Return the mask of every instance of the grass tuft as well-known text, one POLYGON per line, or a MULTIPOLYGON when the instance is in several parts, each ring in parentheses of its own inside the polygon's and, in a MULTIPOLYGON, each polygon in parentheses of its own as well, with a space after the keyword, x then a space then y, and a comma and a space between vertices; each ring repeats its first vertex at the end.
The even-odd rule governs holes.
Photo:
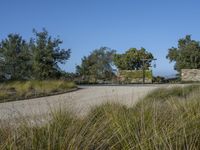
POLYGON ((0 84, 0 102, 4 102, 9 101, 24 99, 37 97, 51 95, 58 93, 61 93, 66 92, 71 89, 76 88, 76 86, 74 82, 65 81, 59 80, 47 80, 43 81, 33 80, 31 81, 16 81, 4 83, 0 84))
POLYGON ((123 105, 115 103, 107 103, 93 108, 88 115, 83 118, 79 118, 64 110, 60 110, 52 113, 51 120, 46 124, 38 126, 31 126, 25 124, 15 128, 7 126, 0 128, 0 149, 70 149, 143 149, 200 149, 200 104, 199 97, 200 99, 199 86, 190 86, 186 87, 175 87, 171 89, 159 89, 153 92, 135 105, 131 107, 127 107, 123 105))

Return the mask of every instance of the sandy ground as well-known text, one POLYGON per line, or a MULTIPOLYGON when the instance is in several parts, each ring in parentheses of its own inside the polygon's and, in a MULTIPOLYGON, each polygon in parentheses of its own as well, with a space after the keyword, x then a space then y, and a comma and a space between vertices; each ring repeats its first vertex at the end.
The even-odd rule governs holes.
MULTIPOLYGON (((16 118, 21 117, 40 116, 44 114, 48 114, 55 110, 60 108, 65 109, 72 111, 78 115, 81 116, 85 115, 89 111, 92 106, 99 105, 106 102, 118 102, 130 106, 132 105, 151 91, 162 86, 162 85, 147 85, 143 86, 139 85, 132 86, 82 86, 80 90, 72 92, 59 95, 52 96, 32 99, 27 100, 10 102, 4 103, 0 103, 0 119, 2 120, 16 118)), ((171 85, 164 85, 165 88, 171 85)))

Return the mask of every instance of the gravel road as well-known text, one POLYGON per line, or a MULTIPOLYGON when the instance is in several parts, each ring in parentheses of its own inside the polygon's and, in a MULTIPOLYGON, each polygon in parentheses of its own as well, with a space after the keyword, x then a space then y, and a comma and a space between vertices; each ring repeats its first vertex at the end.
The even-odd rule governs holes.
POLYGON ((132 86, 80 86, 81 89, 76 91, 59 95, 52 96, 32 99, 27 100, 10 102, 4 103, 0 103, 0 120, 11 119, 21 117, 39 116, 48 114, 55 110, 60 108, 65 109, 72 111, 78 115, 81 116, 85 115, 89 111, 92 106, 99 105, 106 102, 118 102, 130 106, 132 105, 141 98, 151 91, 162 86, 168 87, 171 85, 147 85, 143 86, 139 85, 132 86))

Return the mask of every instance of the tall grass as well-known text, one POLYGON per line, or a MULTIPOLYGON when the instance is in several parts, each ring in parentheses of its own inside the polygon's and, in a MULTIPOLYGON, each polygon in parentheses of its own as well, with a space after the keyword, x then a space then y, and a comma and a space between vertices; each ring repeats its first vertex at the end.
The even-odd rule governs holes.
POLYGON ((68 91, 69 89, 76 88, 76 85, 72 82, 65 81, 59 80, 48 80, 42 81, 32 80, 30 81, 18 81, 8 82, 0 84, 0 102, 2 102, 14 100, 30 98, 35 97, 50 95, 58 93, 60 93, 68 91))
POLYGON ((200 94, 200 86, 189 86, 183 88, 177 87, 169 89, 160 89, 153 92, 133 106, 129 107, 120 104, 112 103, 107 103, 93 108, 87 116, 83 118, 79 118, 64 110, 54 112, 51 119, 48 123, 41 126, 32 126, 24 124, 14 128, 8 125, 0 129, 0 149, 47 149, 51 149, 53 150, 60 149, 138 149, 144 150, 155 149, 200 149, 200 100, 199 102, 200 94))

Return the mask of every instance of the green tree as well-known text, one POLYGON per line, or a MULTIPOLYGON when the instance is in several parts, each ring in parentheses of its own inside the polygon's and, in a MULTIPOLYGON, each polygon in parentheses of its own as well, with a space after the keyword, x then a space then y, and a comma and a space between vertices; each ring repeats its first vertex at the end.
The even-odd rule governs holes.
MULTIPOLYGON (((1 51, 1 48, 0 49, 0 81, 6 80, 5 79, 5 73, 4 69, 5 63, 4 57, 1 51)), ((1 44, 0 46, 1 47, 1 44)))
POLYGON ((1 61, 0 59, 1 66, 0 64, 1 77, 4 78, 10 76, 10 79, 13 80, 17 80, 15 79, 22 80, 30 78, 31 74, 31 51, 30 51, 28 43, 24 40, 22 38, 19 34, 9 34, 7 38, 6 39, 1 41, 0 46, 0 51, 1 61))
MULTIPOLYGON (((146 49, 142 48, 138 50, 139 49, 133 48, 131 48, 128 50, 123 54, 115 54, 114 59, 114 63, 117 67, 118 69, 123 70, 138 70, 142 69, 143 65, 143 63, 142 59, 153 59, 153 55, 149 52, 146 51, 146 49)), ((151 60, 147 60, 143 61, 145 62, 145 69, 148 69, 151 65, 151 60)))
POLYGON ((171 61, 169 62, 175 62, 175 64, 174 69, 178 71, 179 73, 181 70, 182 69, 200 69, 200 45, 199 41, 192 40, 190 35, 186 35, 186 37, 179 40, 178 42, 178 46, 177 48, 173 47, 169 49, 168 54, 166 57, 167 58, 171 61))
POLYGON ((62 43, 62 41, 58 38, 52 39, 52 38, 44 28, 42 32, 38 32, 35 30, 33 30, 34 36, 35 34, 35 39, 31 39, 30 44, 33 54, 33 70, 34 78, 37 79, 44 80, 42 79, 54 78, 59 77, 61 74, 61 70, 59 66, 59 64, 63 64, 69 59, 71 51, 69 50, 71 49, 61 49, 60 46, 62 43))
POLYGON ((115 50, 111 50, 111 49, 106 47, 102 47, 99 49, 95 49, 89 56, 85 57, 83 57, 81 65, 76 67, 76 72, 85 79, 88 80, 92 80, 103 79, 101 80, 111 79, 113 76, 114 75, 112 65, 113 59, 114 53, 115 55, 115 50))

